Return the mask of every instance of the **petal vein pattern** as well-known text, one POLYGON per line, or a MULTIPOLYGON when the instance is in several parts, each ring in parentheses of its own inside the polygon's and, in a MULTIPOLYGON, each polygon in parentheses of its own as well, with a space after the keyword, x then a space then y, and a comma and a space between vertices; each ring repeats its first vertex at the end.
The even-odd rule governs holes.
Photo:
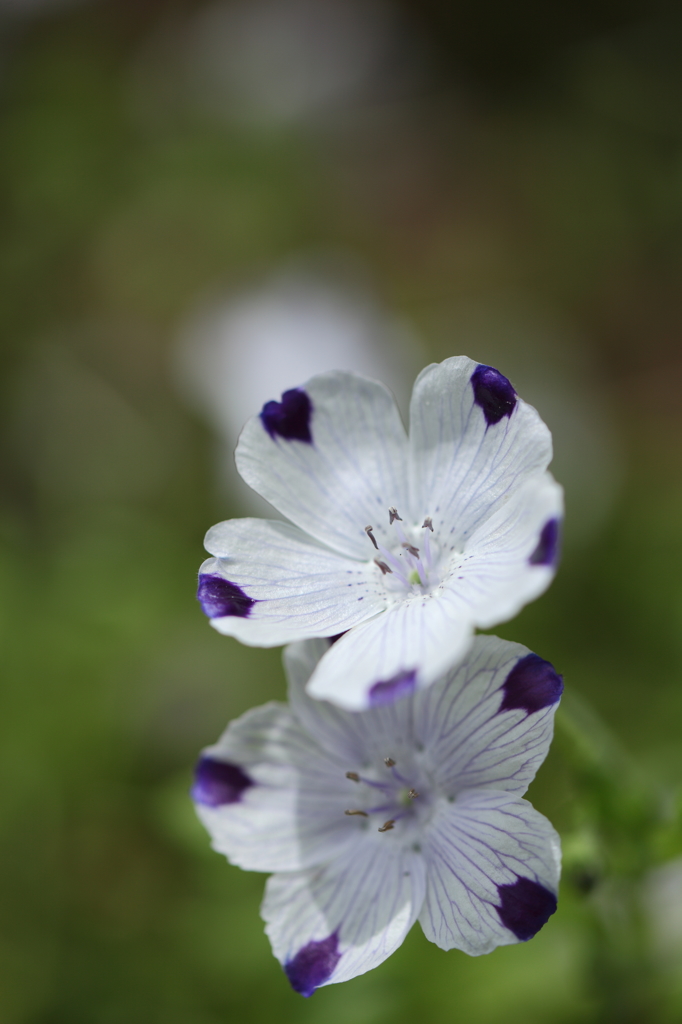
POLYGON ((385 608, 386 600, 371 566, 348 559, 323 547, 295 527, 285 523, 255 519, 225 521, 212 528, 206 537, 205 546, 215 557, 206 561, 201 568, 201 574, 220 575, 242 589, 253 602, 248 617, 224 616, 210 620, 217 630, 236 637, 244 643, 261 646, 275 646, 299 637, 328 636, 348 629, 385 608))
POLYGON ((408 507, 408 485, 406 469, 408 456, 407 437, 393 396, 383 385, 350 373, 333 372, 318 376, 304 386, 312 404, 311 431, 313 442, 309 444, 269 437, 258 416, 251 419, 243 430, 236 453, 237 468, 246 482, 300 528, 328 546, 349 556, 365 560, 370 553, 363 527, 376 522, 377 529, 383 530, 379 517, 385 518, 389 505, 408 507))
POLYGON ((429 688, 366 711, 350 712, 307 695, 308 682, 330 645, 321 639, 293 643, 285 652, 290 705, 271 704, 252 710, 230 725, 217 744, 203 752, 200 765, 211 764, 210 776, 229 785, 195 792, 197 811, 218 850, 244 869, 276 872, 267 884, 262 913, 273 949, 295 991, 309 997, 319 986, 344 981, 377 966, 399 946, 417 917, 427 937, 445 949, 459 948, 473 956, 532 937, 555 910, 560 863, 559 840, 551 824, 521 797, 548 750, 558 698, 542 701, 504 704, 530 665, 543 665, 543 673, 559 679, 552 666, 520 645, 478 635, 460 666, 445 673, 429 688))
POLYGON ((392 397, 384 386, 349 373, 325 373, 294 390, 277 407, 277 416, 292 394, 305 410, 305 432, 298 421, 273 429, 271 404, 246 424, 235 455, 242 477, 295 525, 244 520, 221 524, 209 531, 205 545, 214 557, 201 568, 208 580, 202 604, 216 629, 252 645, 273 646, 301 639, 344 634, 321 660, 310 682, 310 693, 349 709, 363 710, 374 702, 403 699, 413 689, 422 690, 468 651, 475 628, 487 628, 509 618, 545 590, 554 576, 559 525, 563 513, 562 490, 546 470, 552 454, 550 434, 535 410, 518 397, 509 381, 494 369, 460 356, 426 368, 414 384, 409 441, 392 397), (222 591, 215 578, 226 580, 222 591))

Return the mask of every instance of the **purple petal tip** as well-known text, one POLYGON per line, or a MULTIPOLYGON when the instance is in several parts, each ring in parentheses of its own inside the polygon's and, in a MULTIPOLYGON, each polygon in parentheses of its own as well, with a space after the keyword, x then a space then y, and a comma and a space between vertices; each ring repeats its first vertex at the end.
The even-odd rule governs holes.
POLYGON ((312 411, 312 403, 307 393, 301 389, 291 389, 283 392, 280 403, 273 400, 264 405, 260 415, 263 425, 273 441, 278 435, 286 440, 296 440, 312 444, 312 436, 310 428, 310 423, 312 411))
POLYGON ((250 613, 252 607, 256 602, 242 591, 240 587, 218 575, 202 574, 199 578, 199 584, 197 592, 197 598, 205 615, 210 618, 217 618, 227 616, 247 617, 250 613))
POLYGON ((488 426, 496 424, 505 416, 509 417, 515 408, 517 397, 513 387, 507 378, 494 368, 480 363, 472 373, 471 382, 474 393, 474 400, 482 409, 488 426))
POLYGON ((284 965, 284 970, 293 989, 305 997, 311 996, 316 989, 330 978, 341 956, 338 950, 338 933, 333 933, 325 939, 317 941, 310 941, 298 951, 294 957, 284 965))
POLYGON ((563 677, 556 672, 552 664, 532 652, 518 661, 507 677, 501 689, 504 695, 499 710, 504 711, 520 709, 530 714, 557 703, 560 699, 563 691, 563 677))
POLYGON ((536 565, 555 566, 558 562, 560 550, 560 526, 558 518, 551 518, 544 526, 540 534, 538 545, 530 556, 528 561, 532 565, 536 565))
POLYGON ((379 681, 372 686, 369 692, 369 706, 372 708, 390 704, 413 693, 416 686, 416 670, 402 671, 386 681, 379 681))
POLYGON ((191 791, 192 799, 197 803, 211 807, 215 807, 238 802, 246 789, 254 784, 246 773, 237 765, 207 757, 202 757, 196 766, 194 781, 191 791))
POLYGON ((501 902, 497 909, 503 925, 507 928, 521 941, 527 941, 539 931, 557 909, 557 899, 555 894, 536 882, 524 877, 518 877, 516 882, 498 886, 499 897, 501 902))

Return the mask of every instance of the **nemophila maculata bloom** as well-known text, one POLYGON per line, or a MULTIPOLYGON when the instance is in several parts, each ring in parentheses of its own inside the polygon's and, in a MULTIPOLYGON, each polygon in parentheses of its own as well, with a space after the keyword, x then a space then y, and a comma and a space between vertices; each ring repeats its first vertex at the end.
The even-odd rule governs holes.
POLYGON ((409 439, 392 396, 382 384, 345 372, 324 373, 268 404, 245 425, 236 452, 237 466, 244 480, 292 522, 245 519, 226 521, 209 530, 205 546, 212 556, 201 567, 198 597, 214 628, 252 646, 272 646, 314 637, 340 636, 321 660, 308 684, 310 694, 355 711, 382 704, 427 686, 466 654, 476 627, 488 628, 511 617, 549 586, 558 559, 562 490, 546 470, 552 456, 551 435, 536 411, 518 397, 508 379, 494 369, 459 356, 425 368, 412 390, 409 439))
POLYGON ((285 650, 290 705, 273 703, 252 710, 230 725, 216 745, 204 751, 197 767, 192 797, 217 850, 243 869, 275 872, 268 881, 261 911, 274 952, 294 989, 307 997, 319 986, 347 980, 378 965, 399 947, 416 919, 429 939, 445 950, 456 948, 474 956, 533 937, 554 911, 560 870, 560 840, 549 822, 521 797, 546 755, 552 737, 554 713, 562 692, 562 681, 552 665, 520 645, 479 634, 464 662, 431 686, 393 703, 355 714, 307 696, 306 683, 330 645, 323 639, 296 643, 285 650))

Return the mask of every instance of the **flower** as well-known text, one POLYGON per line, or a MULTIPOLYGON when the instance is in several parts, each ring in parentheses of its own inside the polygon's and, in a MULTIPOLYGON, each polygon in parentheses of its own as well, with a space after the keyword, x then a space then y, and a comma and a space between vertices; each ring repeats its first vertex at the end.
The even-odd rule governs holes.
POLYGON ((509 618, 548 587, 557 563, 563 492, 546 470, 552 453, 550 433, 535 410, 518 398, 508 379, 494 369, 459 356, 427 367, 418 377, 412 394, 409 441, 391 393, 380 383, 337 370, 314 377, 303 388, 286 391, 279 402, 271 401, 245 425, 236 452, 237 467, 244 480, 289 519, 291 523, 252 519, 230 520, 210 529, 204 544, 213 557, 201 566, 198 597, 214 628, 253 646, 273 646, 297 640, 344 634, 322 658, 309 683, 309 693, 354 711, 383 703, 429 685, 466 654, 476 627, 487 628, 509 618))
POLYGON ((316 639, 291 645, 285 652, 290 704, 271 703, 251 710, 230 725, 216 745, 205 750, 197 766, 193 795, 199 816, 212 837, 213 847, 243 869, 276 872, 268 881, 262 911, 271 944, 294 989, 307 997, 319 986, 347 980, 378 965, 397 949, 418 918, 426 937, 444 949, 458 948, 474 956, 533 937, 555 910, 560 866, 560 840, 550 823, 521 797, 550 748, 555 710, 564 684, 550 664, 518 644, 479 634, 466 661, 429 687, 393 704, 354 714, 306 695, 306 682, 330 642, 316 639))

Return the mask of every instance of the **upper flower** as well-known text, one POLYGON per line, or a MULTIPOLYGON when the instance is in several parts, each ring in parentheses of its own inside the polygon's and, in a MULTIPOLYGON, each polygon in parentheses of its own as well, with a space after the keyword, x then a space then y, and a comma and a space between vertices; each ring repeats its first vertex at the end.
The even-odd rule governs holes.
POLYGON ((474 956, 533 936, 555 910, 560 864, 559 838, 549 822, 521 797, 548 751, 562 681, 550 664, 520 645, 479 635, 464 663, 428 688, 394 705, 353 714, 307 696, 304 686, 329 641, 315 640, 292 645, 285 653, 291 706, 273 703, 251 710, 230 726, 216 745, 205 751, 197 767, 192 795, 215 848, 244 869, 278 872, 268 881, 262 912, 273 948, 295 990, 309 996, 320 985, 343 981, 377 966, 399 946, 417 917, 427 937, 444 949, 459 948, 474 956))
POLYGON ((428 685, 465 655, 476 627, 487 628, 511 617, 549 585, 557 562, 562 490, 546 470, 552 456, 551 435, 535 410, 518 398, 508 379, 494 369, 460 356, 426 367, 413 387, 408 440, 392 395, 382 384, 348 373, 328 372, 270 402, 245 425, 235 454, 242 478, 295 524, 253 519, 230 520, 211 528, 204 543, 213 557, 202 564, 198 598, 215 628, 253 646, 273 646, 300 639, 344 634, 322 658, 309 683, 310 694, 356 710, 386 702, 428 685))

